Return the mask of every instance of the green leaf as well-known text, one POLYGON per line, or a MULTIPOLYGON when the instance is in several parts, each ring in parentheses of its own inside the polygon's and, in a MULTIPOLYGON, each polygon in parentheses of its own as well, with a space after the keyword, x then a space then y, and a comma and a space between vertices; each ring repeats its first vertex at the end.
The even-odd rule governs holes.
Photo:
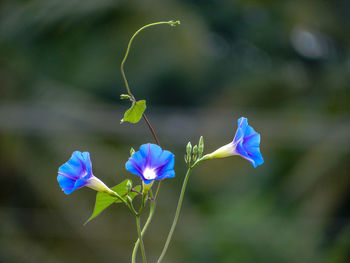
POLYGON ((142 118, 142 115, 146 108, 146 101, 144 100, 139 100, 141 101, 133 102, 131 107, 125 112, 124 117, 121 121, 121 123, 125 122, 136 123, 142 118))
MULTIPOLYGON (((90 221, 100 214, 100 213, 114 203, 121 203, 122 201, 116 197, 111 196, 103 192, 98 192, 96 196, 96 199, 93 213, 90 217, 84 224, 85 225, 90 221)), ((138 193, 134 192, 129 192, 128 194, 128 189, 127 185, 133 182, 130 181, 132 180, 126 179, 121 183, 111 188, 111 189, 117 193, 125 200, 127 195, 132 199, 138 195, 138 193)), ((141 191, 141 186, 139 185, 134 188, 137 191, 141 191)))

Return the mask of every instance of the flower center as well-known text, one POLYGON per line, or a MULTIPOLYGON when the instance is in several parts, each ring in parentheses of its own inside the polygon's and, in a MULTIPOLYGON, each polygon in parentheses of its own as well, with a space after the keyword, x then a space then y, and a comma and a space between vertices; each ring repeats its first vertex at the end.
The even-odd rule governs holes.
POLYGON ((143 175, 145 179, 150 180, 155 179, 157 176, 154 170, 154 169, 147 168, 143 171, 143 175))

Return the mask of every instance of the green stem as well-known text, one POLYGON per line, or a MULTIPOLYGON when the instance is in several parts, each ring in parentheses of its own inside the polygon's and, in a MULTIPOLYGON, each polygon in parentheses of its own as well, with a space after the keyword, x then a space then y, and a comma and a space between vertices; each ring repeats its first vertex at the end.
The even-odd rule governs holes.
MULTIPOLYGON (((140 228, 140 219, 139 213, 141 212, 135 214, 136 211, 133 207, 132 203, 126 202, 120 198, 125 204, 129 206, 132 211, 136 216, 138 232, 138 239, 135 244, 132 255, 132 262, 135 263, 137 251, 140 243, 141 243, 141 250, 144 262, 146 259, 144 253, 144 247, 143 243, 142 238, 151 222, 153 217, 154 212, 156 208, 156 203, 160 190, 161 182, 159 182, 156 194, 154 199, 150 206, 150 213, 141 233, 140 228)), ((127 91, 130 97, 131 101, 135 102, 136 100, 129 87, 128 82, 125 75, 124 69, 124 65, 130 51, 131 45, 136 35, 146 28, 157 25, 166 24, 173 26, 180 24, 180 21, 163 21, 149 24, 142 27, 136 31, 129 41, 125 55, 122 61, 120 66, 121 72, 125 85, 127 91)), ((145 114, 142 115, 157 144, 160 145, 159 141, 154 130, 151 125, 145 114)))
POLYGON ((138 216, 138 212, 136 210, 133 205, 132 200, 128 195, 127 197, 127 205, 131 211, 135 216, 138 216))
POLYGON ((156 201, 159 195, 160 190, 162 181, 159 181, 157 188, 156 195, 155 193, 154 201, 156 201))
POLYGON ((183 201, 185 191, 189 177, 190 174, 193 167, 189 167, 186 174, 182 187, 180 195, 178 202, 176 211, 172 225, 170 230, 165 244, 161 254, 157 262, 158 263, 160 263, 163 259, 168 248, 169 244, 171 240, 177 223, 180 213, 183 201))
POLYGON ((148 127, 151 132, 152 135, 156 143, 156 144, 160 146, 160 144, 156 134, 153 128, 145 114, 144 112, 142 115, 142 116, 148 127))
MULTIPOLYGON (((143 228, 141 232, 142 239, 146 232, 153 218, 154 213, 156 209, 157 201, 157 199, 159 195, 161 185, 161 181, 159 181, 157 188, 157 190, 154 198, 150 205, 150 210, 149 215, 143 228)), ((136 260, 136 256, 137 252, 140 242, 139 238, 135 243, 132 255, 132 262, 135 262, 136 260)), ((153 198, 153 194, 151 189, 149 192, 151 196, 151 198, 153 198)))
POLYGON ((145 195, 146 194, 142 194, 141 199, 142 199, 141 202, 141 206, 138 212, 137 213, 138 216, 142 216, 141 215, 145 206, 145 204, 147 200, 147 194, 145 195))
MULTIPOLYGON (((143 263, 147 263, 145 252, 142 236, 141 232, 140 223, 140 217, 138 214, 136 217, 137 232, 138 234, 138 240, 140 240, 141 248, 142 260, 143 258, 143 263)), ((135 263, 134 258, 133 256, 132 260, 134 260, 131 262, 135 263)))
MULTIPOLYGON (((147 229, 151 222, 153 217, 156 206, 156 204, 157 203, 153 202, 152 203, 150 206, 150 210, 149 215, 145 224, 141 232, 141 237, 142 239, 144 235, 147 230, 147 229)), ((138 239, 135 243, 135 244, 132 255, 132 262, 136 262, 136 256, 138 248, 140 243, 140 239, 138 239)))
MULTIPOLYGON (((124 65, 130 51, 131 45, 135 37, 143 30, 149 27, 157 25, 166 24, 173 26, 180 24, 180 21, 161 21, 163 22, 158 22, 149 24, 142 27, 134 33, 134 34, 129 41, 125 55, 121 63, 120 69, 125 85, 127 91, 129 95, 132 102, 136 102, 136 100, 129 87, 128 82, 125 75, 124 69, 124 65)), ((160 145, 159 141, 154 130, 149 121, 144 113, 143 112, 142 116, 145 121, 155 140, 158 145, 160 145)))
POLYGON ((181 23, 179 22, 181 21, 161 21, 163 22, 158 22, 149 24, 142 27, 134 33, 129 42, 127 48, 125 55, 121 63, 121 68, 120 66, 122 76, 126 87, 126 89, 132 101, 135 101, 135 99, 129 87, 124 71, 124 65, 128 56, 130 49, 132 43, 135 37, 143 30, 149 27, 162 24, 167 24, 171 26, 175 26, 181 23))
POLYGON ((122 202, 126 205, 128 206, 128 202, 117 193, 115 191, 111 190, 107 192, 104 192, 113 197, 116 197, 122 202))

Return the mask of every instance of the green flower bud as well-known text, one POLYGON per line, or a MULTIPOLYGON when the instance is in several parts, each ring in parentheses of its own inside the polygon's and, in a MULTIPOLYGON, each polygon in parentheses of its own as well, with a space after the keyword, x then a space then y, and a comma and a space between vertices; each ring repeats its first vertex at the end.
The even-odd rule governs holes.
POLYGON ((132 156, 135 152, 134 148, 132 146, 130 149, 130 156, 132 156))
POLYGON ((173 21, 169 21, 170 26, 175 27, 176 25, 180 25, 180 21, 179 20, 175 21, 171 20, 173 21))
POLYGON ((187 155, 190 155, 191 153, 192 147, 191 142, 188 142, 187 146, 186 147, 186 151, 187 155))
POLYGON ((198 150, 198 146, 196 144, 193 148, 193 161, 196 161, 197 159, 198 150))
POLYGON ((120 97, 120 99, 130 99, 130 95, 126 94, 121 94, 120 97))
POLYGON ((128 180, 126 184, 127 192, 129 193, 130 192, 132 188, 132 184, 131 180, 128 180))
POLYGON ((187 146, 186 147, 186 161, 187 163, 191 162, 191 155, 192 147, 191 142, 188 142, 187 146))
POLYGON ((198 158, 201 158, 204 150, 204 145, 203 136, 201 136, 199 140, 198 147, 198 158))

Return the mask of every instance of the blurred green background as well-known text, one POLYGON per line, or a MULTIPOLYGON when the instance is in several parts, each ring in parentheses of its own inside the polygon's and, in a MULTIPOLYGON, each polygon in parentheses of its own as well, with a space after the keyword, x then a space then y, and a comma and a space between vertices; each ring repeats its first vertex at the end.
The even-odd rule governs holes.
POLYGON ((174 28, 165 25, 149 29, 137 37, 126 65, 126 73, 135 96, 148 102, 147 114, 159 136, 162 146, 176 153, 176 178, 167 180, 162 187, 156 215, 145 239, 149 262, 154 262, 159 255, 169 229, 186 167, 183 161, 184 146, 190 139, 194 144, 202 134, 205 139, 207 153, 232 140, 238 117, 245 116, 262 137, 261 150, 266 163, 255 169, 245 160, 237 157, 208 161, 196 169, 191 176, 176 234, 164 262, 241 262, 297 263, 305 262, 350 263, 350 2, 346 0, 267 0, 162 0, 143 1, 99 0, 2 0, 0 7, 0 262, 107 262, 129 262, 136 231, 134 219, 123 206, 114 206, 86 226, 82 225, 92 212, 96 192, 85 188, 66 197, 60 189, 56 180, 58 167, 68 160, 74 150, 91 152, 95 175, 111 187, 126 178, 139 180, 124 169, 130 147, 138 148, 140 144, 153 141, 145 124, 118 124, 129 103, 119 100, 119 95, 125 92, 119 69, 129 38, 141 26, 155 21, 181 20, 181 25, 174 28))

